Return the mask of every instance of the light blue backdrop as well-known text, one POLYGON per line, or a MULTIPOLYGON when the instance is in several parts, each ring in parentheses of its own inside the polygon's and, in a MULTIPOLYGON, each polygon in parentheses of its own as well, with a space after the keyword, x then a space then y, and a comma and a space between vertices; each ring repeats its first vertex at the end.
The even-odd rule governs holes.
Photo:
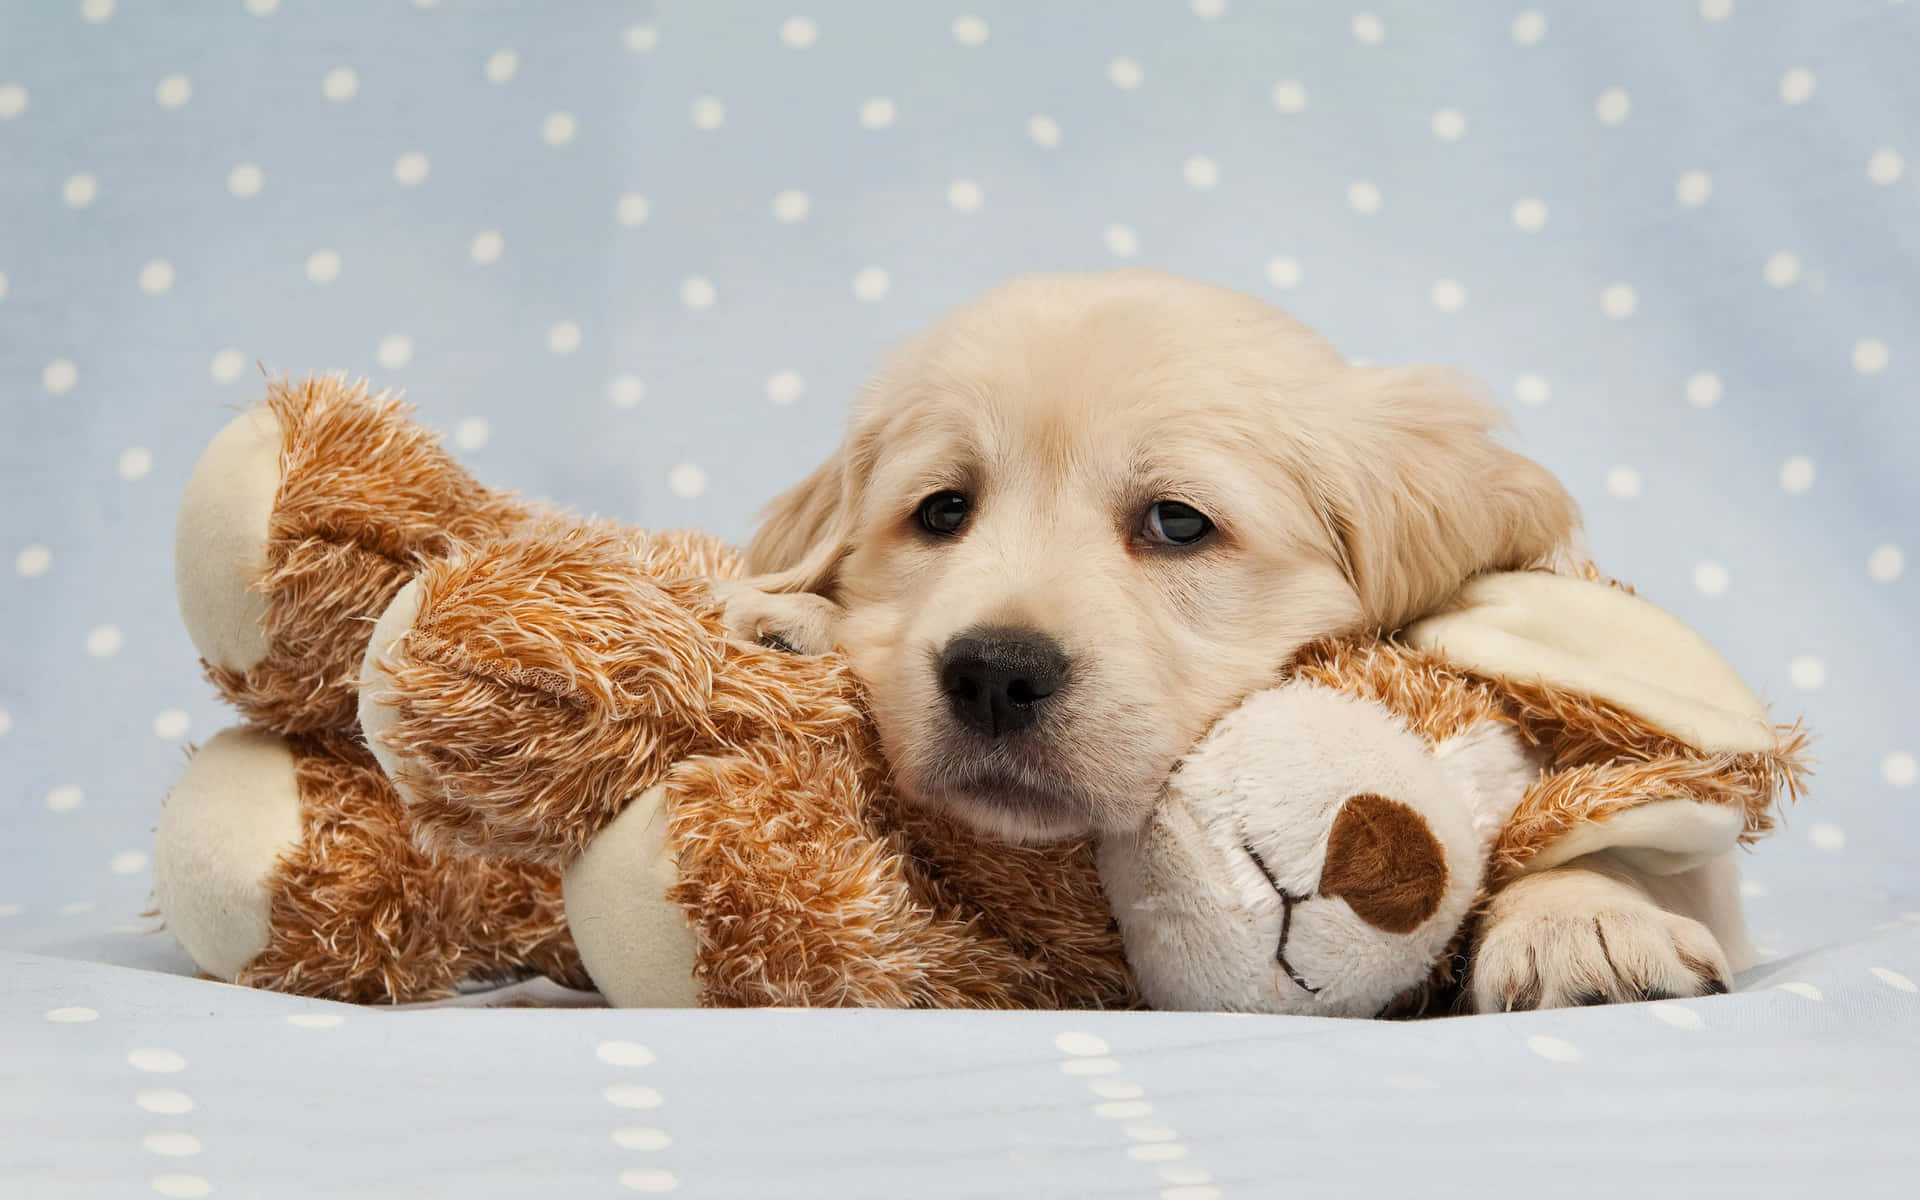
MULTIPOLYGON (((1452 360, 1486 380, 1514 414, 1519 442, 1563 476, 1584 504, 1599 561, 1704 630, 1777 705, 1820 731, 1817 789, 1749 864, 1754 932, 1775 955, 1845 943, 1844 975, 1881 1005, 1914 1003, 1867 964, 1920 976, 1920 914, 1920 642, 1914 626, 1920 515, 1920 5, 1868 0, 1187 2, 406 3, 402 0, 0 0, 0 824, 0 950, 180 967, 164 939, 140 935, 150 825, 187 743, 224 725, 172 610, 171 512, 200 444, 273 372, 341 368, 405 390, 487 479, 635 521, 746 533, 752 510, 829 449, 849 395, 884 346, 979 289, 1018 271, 1150 263, 1264 294, 1373 362, 1452 360)), ((1612 1014, 1543 1019, 1618 1040, 1612 1014)))

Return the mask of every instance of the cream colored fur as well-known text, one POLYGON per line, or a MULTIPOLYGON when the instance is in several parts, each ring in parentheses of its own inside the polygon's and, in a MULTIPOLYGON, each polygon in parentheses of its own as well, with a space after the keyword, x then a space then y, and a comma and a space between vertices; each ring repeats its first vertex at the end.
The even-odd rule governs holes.
POLYGON ((588 974, 611 1003, 619 1007, 696 1007, 700 998, 694 975, 696 947, 686 911, 666 898, 678 875, 667 845, 667 817, 661 806, 664 789, 656 787, 634 799, 615 822, 601 832, 563 876, 563 894, 569 928, 588 974))
POLYGON ((205 972, 230 981, 267 945, 270 899, 266 879, 280 856, 299 847, 301 827, 293 754, 279 736, 249 727, 222 730, 195 754, 165 802, 155 839, 154 892, 157 908, 167 915, 168 928, 205 972))
POLYGON ((175 584, 180 609, 193 644, 207 662, 242 674, 265 657, 268 644, 262 625, 266 612, 266 598, 250 585, 265 568, 270 518, 280 481, 281 430, 277 418, 263 406, 241 414, 215 435, 198 461, 186 487, 176 521, 175 548, 175 584))
POLYGON ((416 803, 423 798, 415 794, 403 768, 404 763, 382 735, 397 721, 397 714, 387 700, 395 691, 391 675, 386 666, 386 656, 397 647, 417 619, 422 601, 422 589, 416 581, 407 583, 395 596, 372 627, 360 674, 358 716, 365 742, 383 772, 403 798, 416 803))

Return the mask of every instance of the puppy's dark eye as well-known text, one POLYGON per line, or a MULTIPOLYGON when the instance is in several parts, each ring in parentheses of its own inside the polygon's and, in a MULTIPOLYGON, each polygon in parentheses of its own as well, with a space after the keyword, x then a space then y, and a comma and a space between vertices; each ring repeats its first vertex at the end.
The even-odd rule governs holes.
POLYGON ((1176 501, 1165 500, 1154 503, 1147 511, 1139 535, 1147 542, 1158 545, 1185 546, 1197 543, 1213 529, 1213 523, 1202 513, 1189 505, 1176 501))
POLYGON ((970 502, 965 495, 954 491, 944 491, 931 495, 922 501, 917 512, 918 523, 928 532, 940 536, 953 536, 963 528, 970 513, 970 502))

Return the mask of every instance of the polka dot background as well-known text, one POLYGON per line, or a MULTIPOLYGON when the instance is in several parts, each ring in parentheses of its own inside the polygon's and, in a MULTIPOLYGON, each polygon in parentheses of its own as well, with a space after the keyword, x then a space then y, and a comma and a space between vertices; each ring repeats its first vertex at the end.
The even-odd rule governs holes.
MULTIPOLYGON (((360 1032, 243 1021, 261 999, 88 964, 189 969, 146 919, 153 817, 187 747, 231 721, 199 678, 170 597, 171 513, 200 446, 269 372, 340 368, 402 389, 487 480, 637 522, 747 534, 752 512, 830 450, 848 400, 883 348, 980 289, 1022 270, 1160 266, 1268 296, 1363 360, 1457 362, 1512 413, 1515 438, 1577 493, 1598 560, 1707 634, 1787 718, 1803 712, 1819 734, 1816 790, 1745 866, 1754 936, 1774 961, 1749 980, 1747 1029, 1776 1018, 1840 1031, 1850 994, 1910 1015, 1920 964, 1920 690, 1913 558, 1920 541, 1919 148, 1914 143, 1920 4, 1743 2, 1254 4, 1249 0, 729 4, 578 2, 551 11, 459 0, 229 0, 180 7, 108 0, 0 0, 0 935, 4 1012, 95 1057, 88 1085, 125 1091, 124 1175, 166 1195, 248 1194, 219 1173, 249 1160, 218 1134, 243 1098, 207 1099, 247 1048, 360 1032), (142 1029, 124 1000, 129 981, 249 1031, 225 1042, 194 1028, 142 1029), (162 1047, 184 1058, 179 1074, 138 1078, 127 1054, 162 1047)), ((1232 1141, 1301 1090, 1250 1078, 1224 1049, 1193 1052, 1265 1099, 1221 1108, 1165 1055, 1096 1021, 1085 1031, 1109 1042, 1138 1098, 1068 1086, 1053 1118, 1088 1159, 1034 1146, 1018 1126, 992 1147, 996 1168, 1197 1200, 1262 1179, 1232 1141), (1094 1104, 1186 1105, 1129 1131, 1094 1104)), ((1662 1014, 1576 1014, 1470 1036, 1513 1080, 1602 1078, 1633 1038, 1713 1043, 1724 1009, 1694 1003, 1662 1014)), ((692 1190, 703 1160, 686 1135, 713 1091, 673 1086, 684 1054, 622 1079, 578 1074, 577 1130, 609 1127, 603 1086, 657 1087, 674 1105, 671 1147, 608 1143, 586 1186, 692 1190)), ((1347 1031, 1320 1046, 1373 1046, 1379 1103, 1435 1107, 1459 1072, 1347 1031)), ((1008 1057, 1057 1074, 1059 1027, 1038 1027, 1008 1057)), ((888 1061, 864 1037, 833 1069, 888 1061)), ((1231 1046, 1217 1023, 1183 1044, 1231 1046)), ((346 1069, 309 1041, 312 1071, 346 1069)))

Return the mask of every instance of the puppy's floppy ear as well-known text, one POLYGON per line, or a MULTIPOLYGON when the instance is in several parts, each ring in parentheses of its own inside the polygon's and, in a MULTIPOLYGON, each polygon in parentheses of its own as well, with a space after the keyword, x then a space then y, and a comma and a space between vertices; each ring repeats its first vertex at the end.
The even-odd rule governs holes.
POLYGON ((1435 609, 1472 576, 1490 570, 1520 568, 1544 562, 1568 541, 1579 523, 1576 505, 1560 483, 1539 464, 1496 443, 1490 433, 1503 419, 1471 380, 1445 367, 1349 368, 1339 376, 1333 424, 1341 436, 1308 449, 1302 475, 1329 528, 1343 572, 1359 597, 1369 625, 1390 632, 1435 609))
POLYGON ((847 551, 857 499, 856 469, 850 441, 802 481, 775 498, 762 513, 762 522, 748 544, 745 566, 752 585, 765 592, 830 594, 838 565, 847 551))

